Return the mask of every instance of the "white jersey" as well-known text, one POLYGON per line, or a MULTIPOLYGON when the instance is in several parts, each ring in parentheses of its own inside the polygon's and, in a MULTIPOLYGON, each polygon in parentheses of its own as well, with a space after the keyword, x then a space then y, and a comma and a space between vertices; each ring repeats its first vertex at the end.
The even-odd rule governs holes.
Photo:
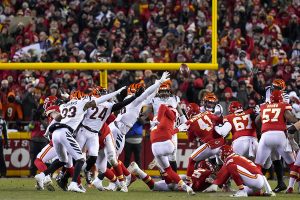
POLYGON ((161 104, 169 105, 176 109, 180 101, 180 98, 177 96, 171 96, 167 98, 154 97, 150 102, 151 105, 152 103, 153 108, 153 112, 154 116, 157 116, 159 108, 161 104))
POLYGON ((75 131, 78 127, 82 121, 85 115, 86 111, 83 111, 83 109, 85 105, 89 100, 90 102, 90 97, 86 97, 79 100, 71 99, 68 103, 60 105, 60 113, 62 117, 62 119, 60 122, 60 123, 65 124, 69 126, 75 131))
MULTIPOLYGON (((266 102, 270 102, 271 90, 271 86, 268 86, 264 89, 266 90, 265 101, 266 102)), ((289 95, 285 92, 283 92, 283 102, 288 103, 290 103, 289 95)))
POLYGON ((105 122, 110 115, 112 111, 112 106, 113 108, 114 103, 106 101, 106 102, 99 104, 98 104, 96 108, 90 108, 88 109, 84 119, 83 118, 82 125, 88 127, 94 131, 95 132, 99 132, 105 122))
POLYGON ((137 120, 143 106, 147 105, 147 102, 151 101, 152 97, 153 94, 153 97, 156 93, 156 90, 159 88, 160 84, 161 83, 157 82, 156 83, 147 88, 142 94, 142 95, 138 97, 132 102, 126 106, 122 109, 120 114, 117 117, 115 121, 123 123, 125 126, 124 130, 121 130, 123 134, 126 134, 129 130, 134 124, 137 120))

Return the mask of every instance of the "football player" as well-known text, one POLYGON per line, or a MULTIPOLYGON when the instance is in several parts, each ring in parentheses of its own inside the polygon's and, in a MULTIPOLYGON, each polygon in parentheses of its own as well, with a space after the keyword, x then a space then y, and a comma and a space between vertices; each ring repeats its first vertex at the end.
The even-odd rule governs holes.
POLYGON ((78 91, 73 92, 70 96, 70 100, 68 103, 60 105, 60 113, 51 123, 47 129, 45 134, 52 133, 52 137, 53 145, 57 154, 59 159, 55 160, 48 168, 48 169, 35 176, 35 178, 39 187, 43 188, 43 181, 45 177, 64 165, 73 158, 76 162, 74 169, 74 173, 71 184, 68 186, 68 190, 78 192, 84 193, 85 191, 78 186, 77 181, 80 174, 81 169, 84 163, 84 158, 82 152, 78 143, 74 137, 74 132, 79 126, 85 115, 87 109, 96 105, 104 102, 110 99, 120 93, 124 88, 122 88, 114 92, 100 97, 92 101, 91 102, 89 97, 81 99, 82 94, 78 91))
MULTIPOLYGON (((202 191, 209 187, 212 184, 208 181, 213 179, 215 174, 215 170, 211 164, 211 163, 204 161, 199 163, 199 167, 195 170, 194 171, 192 177, 194 183, 192 187, 193 191, 202 191)), ((165 191, 180 190, 181 188, 176 184, 167 184, 165 180, 156 181, 156 182, 147 174, 139 168, 139 166, 134 162, 132 162, 128 168, 129 172, 133 174, 137 175, 148 186, 150 190, 155 191, 165 191)), ((184 181, 184 176, 180 176, 184 181)))
MULTIPOLYGON (((253 76, 253 86, 255 91, 259 93, 262 97, 265 97, 265 102, 270 102, 270 97, 273 90, 279 90, 283 92, 283 98, 284 102, 289 103, 289 96, 285 91, 286 85, 283 79, 275 79, 273 80, 271 85, 266 87, 261 86, 257 78, 257 76, 253 76)), ((284 190, 287 188, 283 180, 283 163, 282 163, 280 155, 274 154, 272 154, 269 159, 272 159, 275 173, 276 173, 277 179, 277 185, 274 190, 274 192, 279 192, 284 190)), ((257 105, 256 109, 259 110, 259 106, 257 105)))
POLYGON ((161 104, 157 116, 158 125, 151 131, 150 136, 152 152, 157 162, 162 169, 166 172, 165 179, 168 184, 174 182, 180 186, 184 190, 189 194, 195 194, 191 187, 188 186, 171 167, 169 161, 169 155, 172 155, 175 150, 175 146, 172 140, 172 136, 175 132, 173 127, 178 116, 177 110, 171 106, 168 106, 164 104, 161 104), (169 180, 166 179, 169 178, 169 180))
MULTIPOLYGON (((194 167, 197 162, 204 160, 219 153, 220 147, 225 143, 224 138, 215 131, 214 127, 222 122, 222 118, 207 110, 207 111, 194 115, 189 114, 191 117, 187 122, 179 127, 179 129, 185 129, 184 125, 188 126, 187 130, 188 134, 188 139, 191 143, 198 137, 203 144, 194 151, 189 158, 189 161, 187 169, 187 179, 192 186, 192 179, 191 177, 194 170, 194 167)), ((211 94, 207 94, 210 95, 204 97, 205 101, 213 102, 217 102, 217 97, 211 94)))
MULTIPOLYGON (((87 185, 92 183, 90 171, 92 167, 96 162, 98 154, 99 149, 98 134, 101 129, 103 125, 111 114, 113 112, 117 111, 121 109, 130 103, 139 95, 144 91, 140 91, 138 94, 127 99, 122 102, 116 103, 107 101, 103 103, 95 105, 95 107, 88 109, 84 118, 82 121, 78 130, 76 139, 82 150, 84 146, 87 150, 87 154, 89 157, 86 162, 86 166, 84 170, 86 177, 87 185)), ((106 88, 99 86, 94 88, 91 94, 91 99, 98 98, 102 96, 107 94, 106 88)), ((116 167, 118 165, 115 161, 112 166, 116 167)), ((117 176, 122 180, 122 173, 117 176)))
POLYGON ((234 194, 230 197, 246 197, 249 195, 260 195, 264 187, 266 191, 266 195, 271 196, 275 196, 275 194, 273 193, 269 184, 259 168, 253 162, 242 156, 238 155, 233 152, 232 147, 228 145, 224 145, 220 151, 220 156, 224 163, 224 164, 218 173, 216 179, 212 182, 213 184, 203 191, 206 192, 216 192, 218 186, 222 186, 231 177, 238 187, 240 189, 234 194))
MULTIPOLYGON (((158 112, 158 110, 161 104, 163 104, 171 106, 176 109, 179 109, 180 98, 179 97, 172 94, 171 90, 171 86, 172 82, 168 80, 163 83, 159 87, 157 95, 153 98, 149 98, 148 106, 148 110, 144 113, 148 113, 152 111, 154 115, 154 117, 152 121, 150 121, 150 125, 151 125, 150 129, 153 129, 157 124, 157 120, 156 120, 158 112)), ((172 142, 173 142, 175 146, 175 150, 172 155, 169 156, 170 165, 174 171, 177 171, 177 164, 176 160, 178 140, 177 142, 177 134, 172 135, 172 142)), ((177 120, 176 118, 175 128, 186 121, 186 117, 182 114, 180 117, 179 115, 177 120)))
POLYGON ((242 105, 238 101, 234 101, 230 103, 228 110, 230 114, 223 118, 223 125, 215 127, 216 132, 224 137, 226 137, 231 130, 233 137, 233 142, 232 146, 234 152, 240 155, 253 160, 255 156, 258 144, 257 140, 255 124, 255 114, 253 109, 249 109, 244 112, 242 105))
MULTIPOLYGON (((260 107, 260 115, 258 115, 255 121, 258 126, 261 130, 262 135, 259 143, 255 163, 260 166, 260 167, 264 165, 270 155, 273 151, 278 154, 281 155, 290 168, 292 167, 295 160, 291 149, 286 148, 288 142, 287 138, 285 134, 286 129, 286 121, 294 124, 297 120, 291 112, 292 108, 288 103, 283 102, 283 98, 281 90, 274 90, 271 94, 270 101, 272 102, 263 104, 260 107)), ((279 189, 283 189, 283 187, 279 187, 279 189)), ((280 190, 275 190, 276 193, 280 190)))

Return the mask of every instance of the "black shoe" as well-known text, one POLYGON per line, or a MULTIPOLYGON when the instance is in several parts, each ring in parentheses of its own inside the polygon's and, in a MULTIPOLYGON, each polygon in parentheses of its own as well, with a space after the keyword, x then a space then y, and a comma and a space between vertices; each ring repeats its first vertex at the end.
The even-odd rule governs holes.
POLYGON ((59 179, 56 179, 57 184, 62 190, 67 191, 68 183, 68 179, 63 176, 59 179))
POLYGON ((84 170, 86 181, 86 182, 89 186, 92 182, 91 172, 90 171, 86 171, 84 170))
POLYGON ((278 184, 274 190, 273 191, 273 192, 278 193, 282 191, 285 191, 287 189, 287 185, 286 187, 285 183, 282 183, 278 184))

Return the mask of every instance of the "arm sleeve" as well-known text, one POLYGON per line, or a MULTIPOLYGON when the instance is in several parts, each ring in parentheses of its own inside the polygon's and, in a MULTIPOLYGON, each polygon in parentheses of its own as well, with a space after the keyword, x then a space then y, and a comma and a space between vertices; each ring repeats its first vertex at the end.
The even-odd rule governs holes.
POLYGON ((112 112, 117 111, 121 109, 129 104, 135 100, 137 98, 134 96, 131 97, 121 102, 117 103, 112 106, 112 112))
POLYGON ((255 76, 254 74, 253 79, 253 86, 254 90, 262 96, 265 97, 266 93, 266 92, 265 88, 262 88, 264 87, 259 84, 256 74, 255 76))
POLYGON ((96 105, 100 104, 106 101, 107 101, 117 95, 120 91, 117 90, 117 91, 107 94, 95 99, 96 105))
POLYGON ((227 169, 226 165, 224 164, 220 170, 217 174, 217 176, 213 183, 213 184, 217 184, 215 185, 221 186, 226 183, 229 178, 230 178, 230 174, 228 170, 227 169))
POLYGON ((149 87, 138 97, 136 99, 133 104, 135 105, 133 106, 137 106, 138 105, 151 96, 151 97, 153 96, 154 97, 156 93, 156 91, 159 87, 160 86, 160 82, 158 81, 156 81, 155 84, 154 84, 149 87))
POLYGON ((230 131, 231 131, 232 127, 231 123, 227 122, 226 122, 222 125, 224 126, 218 127, 220 126, 215 126, 215 128, 214 128, 217 133, 223 137, 227 136, 230 131))

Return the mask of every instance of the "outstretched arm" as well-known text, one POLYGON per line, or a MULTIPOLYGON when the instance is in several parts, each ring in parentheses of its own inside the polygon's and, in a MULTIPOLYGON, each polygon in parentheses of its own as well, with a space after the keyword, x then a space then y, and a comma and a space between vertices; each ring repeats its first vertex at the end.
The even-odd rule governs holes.
POLYGON ((221 126, 215 126, 215 128, 214 128, 217 133, 223 137, 226 137, 230 131, 231 131, 232 127, 231 123, 227 122, 226 122, 221 126))
POLYGON ((138 97, 136 99, 133 103, 136 107, 138 105, 146 99, 151 95, 153 95, 163 82, 164 82, 169 79, 168 76, 169 78, 169 74, 168 72, 164 72, 160 80, 156 80, 154 84, 149 87, 138 97))
POLYGON ((102 96, 98 98, 97 98, 94 100, 96 104, 97 105, 109 100, 110 99, 114 97, 118 94, 127 87, 125 86, 116 91, 102 96))

